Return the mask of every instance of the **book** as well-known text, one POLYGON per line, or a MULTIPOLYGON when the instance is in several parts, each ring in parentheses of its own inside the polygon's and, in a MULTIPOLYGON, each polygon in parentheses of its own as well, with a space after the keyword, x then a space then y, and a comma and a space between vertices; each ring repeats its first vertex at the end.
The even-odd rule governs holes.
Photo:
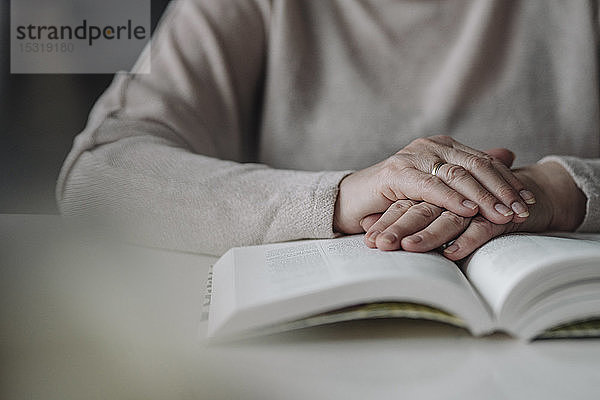
POLYGON ((216 340, 250 336, 357 319, 402 317, 435 320, 465 328, 477 337, 499 331, 522 339, 600 336, 600 235, 552 235, 510 234, 495 238, 474 252, 469 258, 457 264, 436 253, 387 252, 368 248, 360 235, 324 240, 312 240, 236 248, 230 250, 217 261, 211 273, 210 311, 208 315, 208 338, 216 340))

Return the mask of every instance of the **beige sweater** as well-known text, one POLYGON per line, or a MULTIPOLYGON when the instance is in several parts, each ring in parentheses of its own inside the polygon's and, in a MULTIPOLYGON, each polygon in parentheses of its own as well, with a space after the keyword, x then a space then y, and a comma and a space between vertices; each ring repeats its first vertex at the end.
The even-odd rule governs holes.
POLYGON ((151 62, 151 75, 121 73, 95 106, 86 129, 79 135, 59 177, 57 195, 61 211, 68 215, 103 215, 137 227, 140 237, 154 245, 177 249, 219 254, 230 247, 303 238, 332 237, 332 217, 338 183, 348 171, 363 168, 386 158, 418 137, 445 133, 474 148, 507 147, 516 152, 518 165, 537 162, 545 156, 556 154, 588 197, 587 213, 580 230, 600 232, 600 147, 598 29, 597 2, 584 0, 431 0, 177 0, 171 5, 152 42, 135 67, 151 62))

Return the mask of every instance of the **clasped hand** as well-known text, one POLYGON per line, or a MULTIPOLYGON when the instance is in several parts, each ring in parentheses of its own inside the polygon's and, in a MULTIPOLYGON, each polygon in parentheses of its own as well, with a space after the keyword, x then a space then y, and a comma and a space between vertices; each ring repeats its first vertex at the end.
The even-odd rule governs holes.
POLYGON ((366 232, 365 241, 368 246, 385 250, 403 249, 408 251, 423 252, 437 248, 451 241, 455 241, 444 250, 444 255, 453 260, 464 258, 490 239, 503 233, 517 231, 574 230, 583 218, 586 198, 563 168, 555 163, 531 166, 516 170, 510 170, 514 157, 507 149, 496 149, 483 152, 464 145, 444 135, 416 140, 394 155, 375 165, 347 176, 341 181, 334 216, 334 227, 338 232, 350 234, 366 232), (568 213, 561 208, 570 204, 568 213))

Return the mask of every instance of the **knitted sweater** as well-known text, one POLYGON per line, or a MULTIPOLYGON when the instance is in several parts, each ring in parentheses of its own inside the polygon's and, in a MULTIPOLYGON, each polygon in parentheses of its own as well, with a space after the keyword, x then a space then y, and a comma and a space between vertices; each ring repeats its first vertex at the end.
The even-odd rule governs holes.
POLYGON ((86 129, 77 138, 58 179, 57 196, 61 211, 68 215, 103 215, 137 227, 140 236, 155 246, 221 255, 229 247, 295 239, 333 237, 332 218, 339 182, 347 173, 379 162, 419 137, 445 133, 474 148, 506 147, 516 152, 518 165, 555 160, 568 170, 587 197, 587 212, 580 231, 600 231, 600 148, 598 28, 597 1, 580 0, 174 0, 152 40, 131 73, 120 73, 93 109, 86 129), (151 74, 134 73, 149 62, 151 74))

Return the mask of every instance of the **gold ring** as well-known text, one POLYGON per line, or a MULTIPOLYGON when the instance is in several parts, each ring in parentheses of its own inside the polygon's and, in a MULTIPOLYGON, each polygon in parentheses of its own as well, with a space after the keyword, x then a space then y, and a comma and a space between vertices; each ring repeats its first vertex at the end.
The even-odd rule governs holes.
POLYGON ((437 173, 444 164, 446 164, 446 163, 442 161, 437 161, 433 166, 431 172, 432 175, 437 175, 437 173))
POLYGON ((452 240, 448 242, 443 244, 438 248, 442 251, 443 251, 450 246, 456 241, 454 240, 452 240))

